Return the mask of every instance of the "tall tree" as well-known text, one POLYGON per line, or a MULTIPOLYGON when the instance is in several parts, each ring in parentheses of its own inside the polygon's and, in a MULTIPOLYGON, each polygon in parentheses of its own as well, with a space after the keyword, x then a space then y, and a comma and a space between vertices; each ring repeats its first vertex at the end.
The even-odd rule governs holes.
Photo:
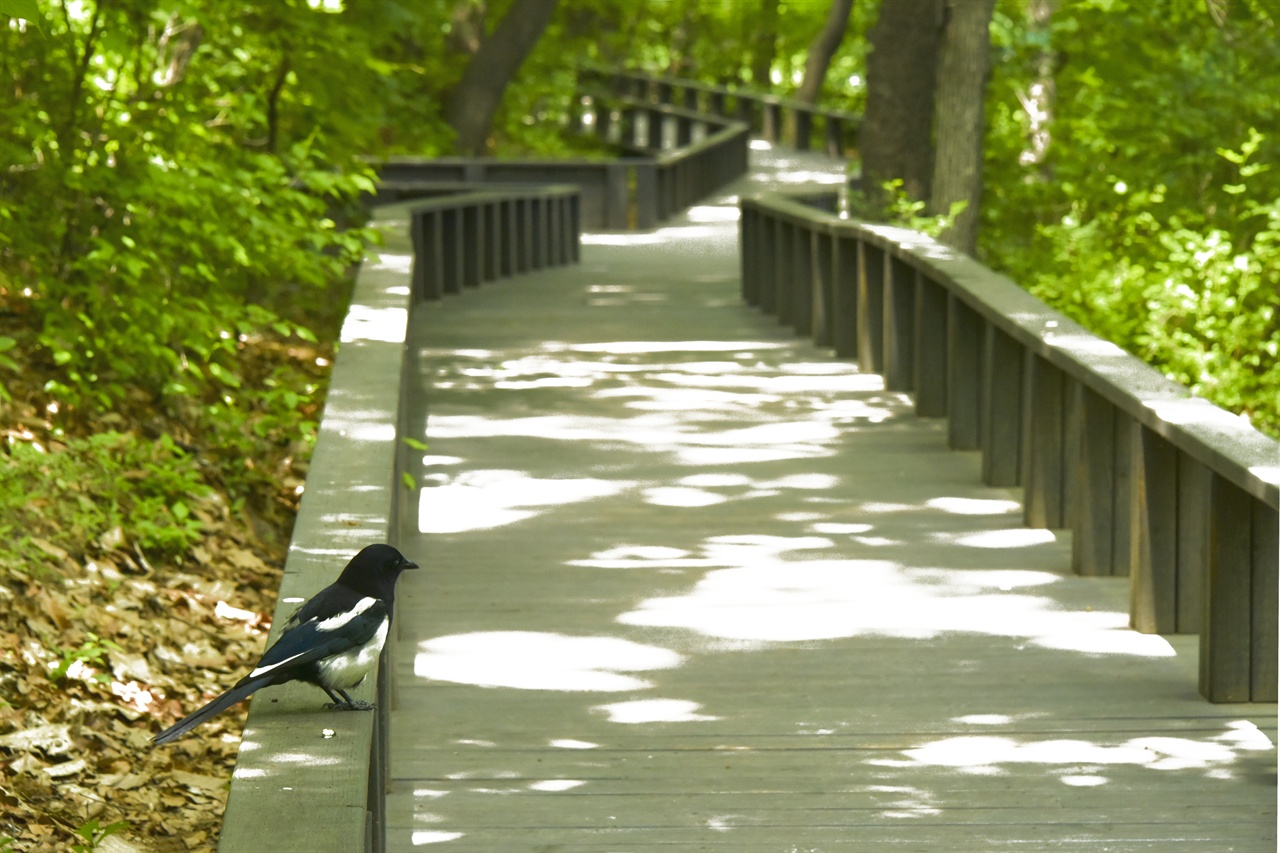
POLYGON ((456 134, 455 148, 460 154, 484 154, 489 131, 505 90, 548 25, 555 11, 558 0, 516 0, 492 34, 484 40, 464 71, 461 79, 449 94, 446 118, 456 134))
POLYGON ((883 3, 877 20, 869 33, 871 48, 867 63, 867 104, 859 137, 864 189, 873 205, 882 202, 881 184, 894 179, 902 180, 904 191, 918 200, 928 200, 933 168, 933 150, 931 134, 936 76, 936 60, 944 8, 942 0, 891 0, 883 3))
POLYGON ((822 28, 816 36, 807 53, 803 78, 796 94, 797 99, 807 103, 817 103, 831 60, 838 49, 846 32, 854 0, 832 0, 832 4, 822 28))
POLYGON ((995 0, 948 0, 946 22, 940 47, 934 116, 935 158, 929 209, 936 214, 947 214, 955 203, 963 202, 965 206, 953 223, 940 237, 943 241, 965 252, 973 253, 976 245, 979 200, 981 196, 985 85, 989 66, 990 28, 995 0))
MULTIPOLYGON (((766 89, 772 85, 771 72, 777 49, 777 26, 779 14, 779 0, 760 0, 760 10, 758 23, 754 39, 754 46, 751 52, 751 84, 758 89, 766 89)), ((744 24, 751 19, 744 15, 744 24)))

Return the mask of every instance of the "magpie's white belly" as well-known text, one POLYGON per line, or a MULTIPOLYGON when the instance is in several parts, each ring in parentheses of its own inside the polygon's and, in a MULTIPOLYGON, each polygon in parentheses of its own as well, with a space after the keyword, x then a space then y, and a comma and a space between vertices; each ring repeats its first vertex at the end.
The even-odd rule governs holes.
POLYGON ((378 657, 385 643, 389 626, 389 620, 384 619, 373 638, 362 647, 329 658, 317 664, 321 682, 331 689, 346 690, 359 684, 370 671, 377 665, 378 657))

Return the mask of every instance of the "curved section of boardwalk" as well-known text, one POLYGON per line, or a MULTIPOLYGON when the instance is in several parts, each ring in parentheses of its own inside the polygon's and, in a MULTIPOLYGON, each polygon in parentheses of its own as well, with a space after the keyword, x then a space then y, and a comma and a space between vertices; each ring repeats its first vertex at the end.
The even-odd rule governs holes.
MULTIPOLYGON (((417 328, 419 389, 408 404, 430 445, 417 476, 423 489, 400 543, 427 570, 403 579, 398 598, 388 811, 388 849, 505 850, 1044 850, 1270 851, 1275 849, 1275 706, 1211 706, 1196 695, 1195 637, 1163 638, 1128 631, 1126 580, 1070 576, 1069 542, 1020 525, 1019 492, 981 486, 977 456, 947 450, 943 423, 916 418, 878 379, 798 340, 739 301, 734 207, 695 208, 686 220, 652 234, 588 236, 581 266, 508 280, 425 308, 417 328)), ((833 174, 820 160, 786 163, 762 153, 755 180, 833 174)))

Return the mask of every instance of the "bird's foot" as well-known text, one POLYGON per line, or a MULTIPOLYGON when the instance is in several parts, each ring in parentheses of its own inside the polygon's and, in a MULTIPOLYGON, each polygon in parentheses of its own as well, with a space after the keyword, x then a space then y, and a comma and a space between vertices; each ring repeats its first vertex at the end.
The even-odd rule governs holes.
POLYGON ((376 704, 360 700, 353 700, 348 702, 336 702, 328 703, 324 706, 327 710, 336 711, 370 711, 376 709, 376 704))

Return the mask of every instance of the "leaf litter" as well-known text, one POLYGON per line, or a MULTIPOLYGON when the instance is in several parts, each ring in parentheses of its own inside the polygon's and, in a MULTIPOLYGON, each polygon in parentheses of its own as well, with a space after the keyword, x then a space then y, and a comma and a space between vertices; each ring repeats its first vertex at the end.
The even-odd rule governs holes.
MULTIPOLYGON (((247 702, 233 707, 174 744, 155 749, 151 736, 237 681, 256 661, 264 649, 307 459, 294 445, 275 465, 274 492, 259 502, 267 509, 230 508, 230 500, 216 488, 183 504, 200 526, 199 538, 180 556, 164 558, 142 552, 129 529, 64 531, 29 513, 16 531, 29 546, 22 561, 0 557, 0 851, 65 851, 96 831, 111 830, 96 849, 114 853, 214 851, 247 712, 247 702)), ((39 441, 50 455, 65 448, 37 408, 0 399, 0 477, 5 476, 5 449, 39 441)), ((75 483, 65 483, 70 499, 84 500, 75 483)))

